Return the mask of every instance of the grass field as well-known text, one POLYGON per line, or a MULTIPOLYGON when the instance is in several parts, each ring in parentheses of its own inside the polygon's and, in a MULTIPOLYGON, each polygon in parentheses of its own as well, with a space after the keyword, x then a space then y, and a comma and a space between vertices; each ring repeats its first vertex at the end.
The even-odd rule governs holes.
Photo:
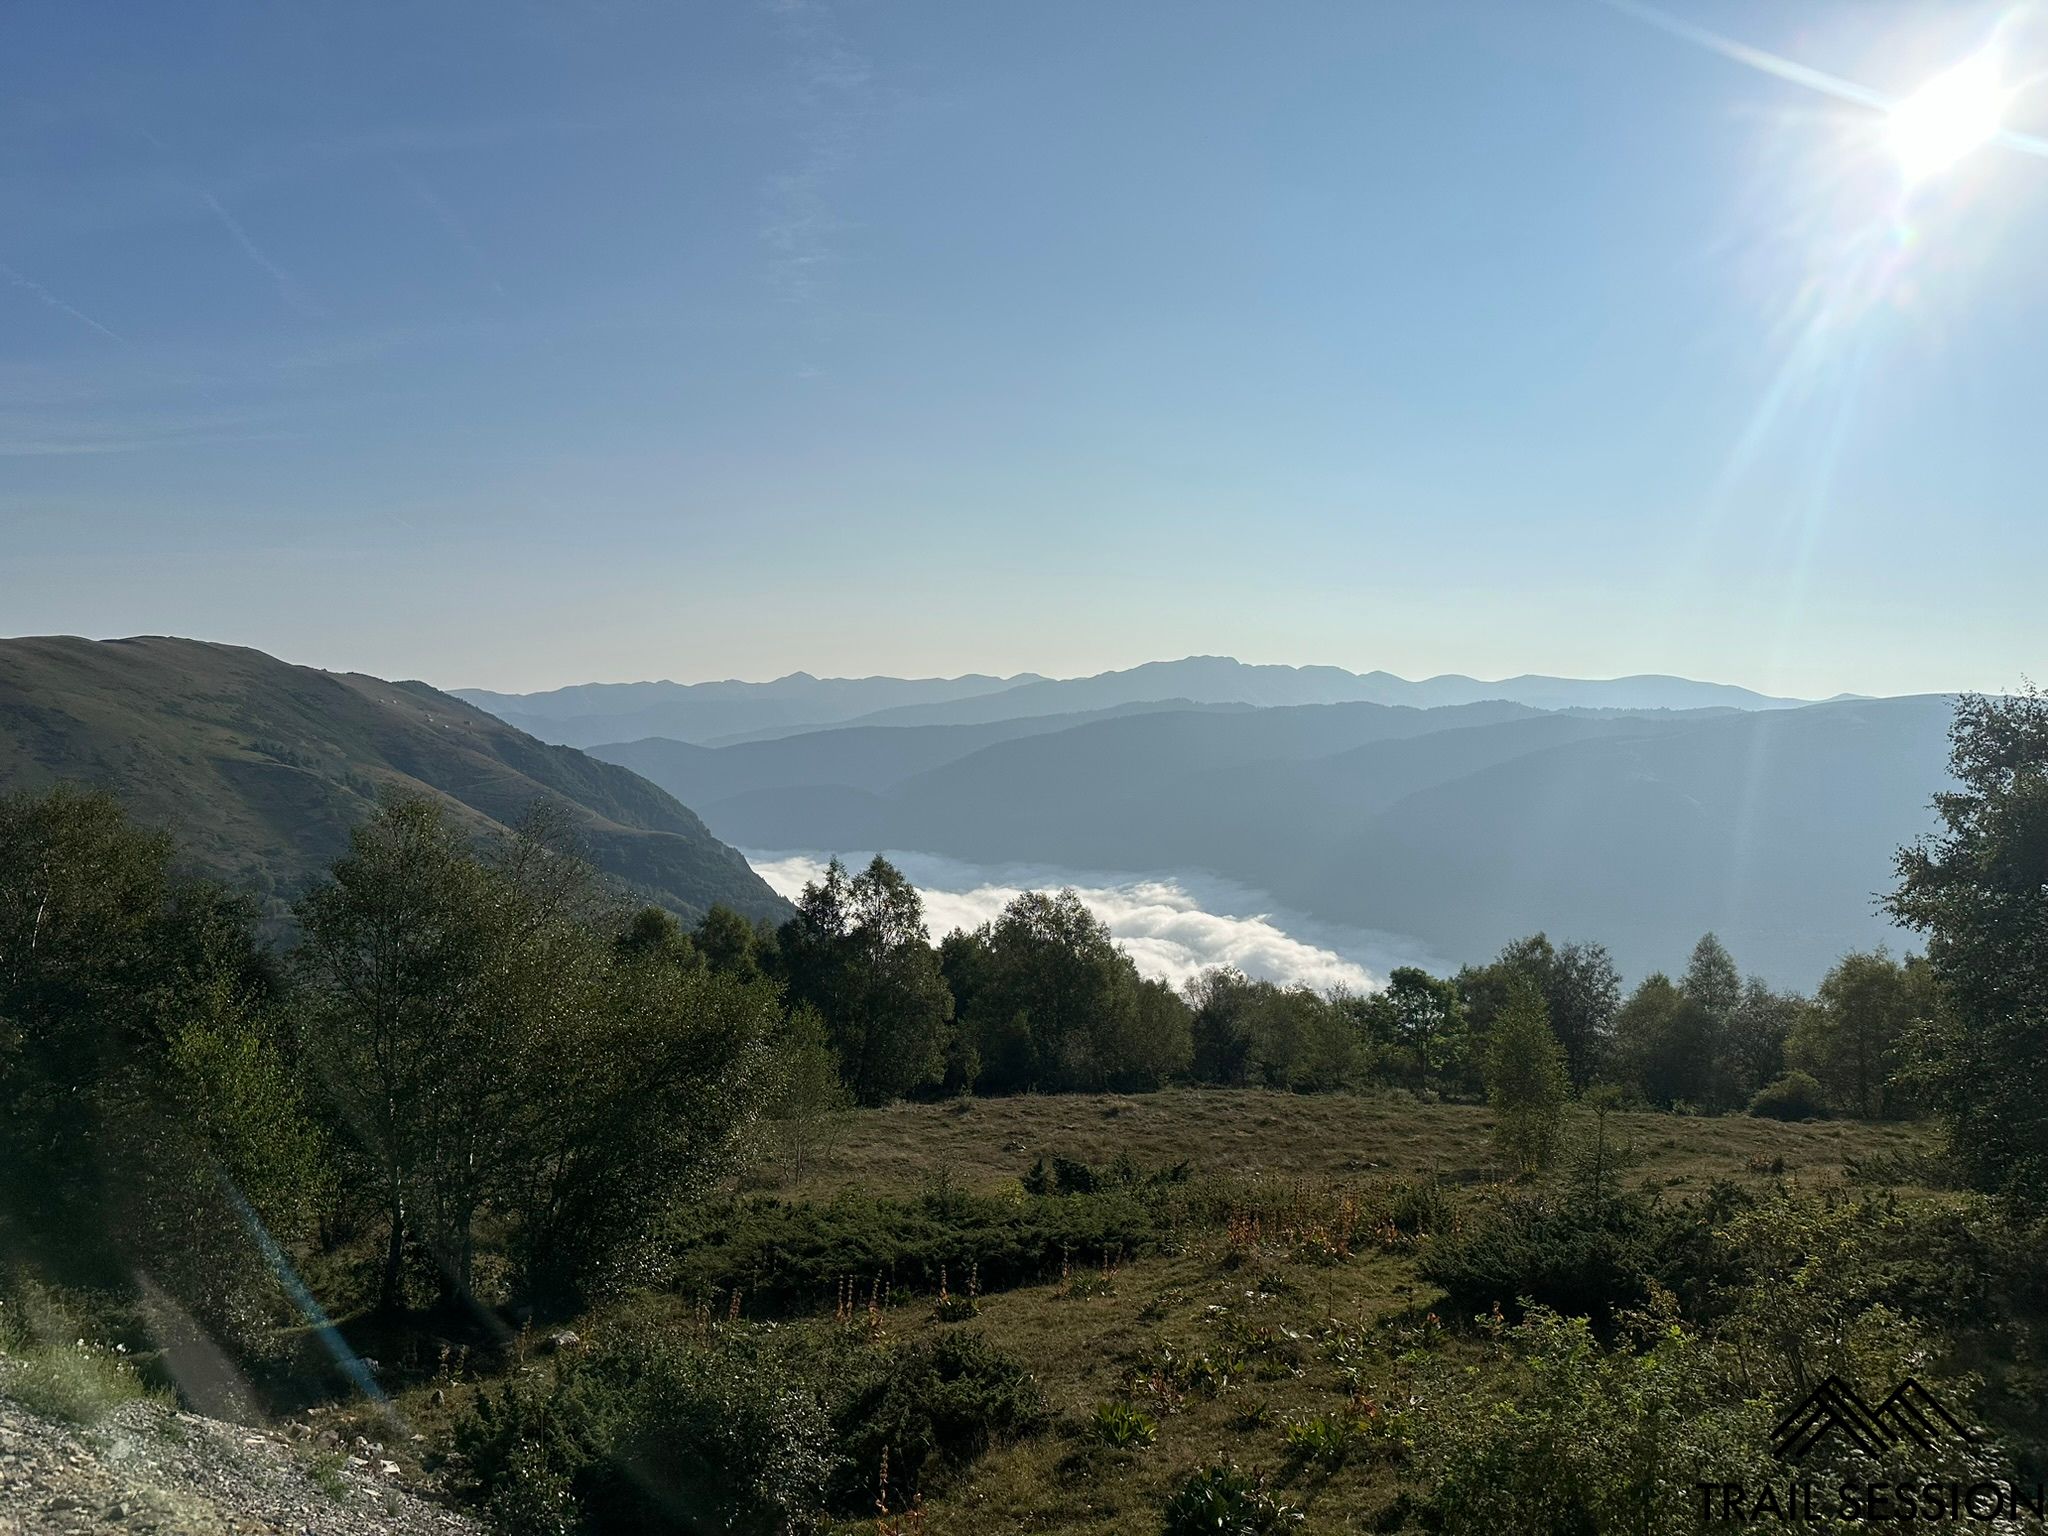
MULTIPOLYGON (((814 1198, 844 1188, 913 1192, 941 1173, 970 1188, 994 1188, 1017 1179, 1038 1155, 1052 1153, 1097 1163, 1125 1152, 1145 1166, 1186 1160, 1202 1173, 1246 1172, 1334 1179, 1430 1175, 1461 1185, 1495 1178, 1490 1139, 1492 1116, 1482 1105, 1417 1102, 1405 1096, 1300 1095, 1256 1089, 1174 1089, 1146 1095, 1071 1095, 961 1100, 939 1105, 906 1103, 839 1117, 814 1168, 781 1189, 783 1195, 814 1198)), ((1641 1159, 1639 1175, 1677 1186, 1751 1174, 1751 1160, 1785 1158, 1785 1173, 1816 1179, 1838 1179, 1845 1157, 1931 1145, 1925 1132, 1909 1125, 1822 1121, 1788 1124, 1744 1117, 1705 1118, 1643 1113, 1614 1115, 1613 1122, 1641 1159)))
MULTIPOLYGON (((1448 1222, 1495 1194, 1489 1113, 1481 1106, 1251 1091, 1182 1090, 1143 1096, 1068 1096, 900 1106, 842 1116, 799 1178, 748 1180, 782 1202, 829 1202, 843 1195, 929 1197, 934 1188, 1022 1198, 1019 1180, 1042 1155, 1105 1163, 1123 1153, 1146 1169, 1185 1163, 1250 1215, 1183 1230, 1179 1240, 1139 1257, 1074 1252, 1068 1274, 982 1296, 971 1321, 938 1321, 933 1295, 908 1287, 870 1318, 865 1297, 842 1322, 826 1311, 771 1323, 717 1322, 716 1327, 851 1328, 882 1350, 945 1329, 974 1328, 1033 1372, 1052 1412, 1047 1432, 992 1450, 955 1478, 926 1491, 920 1521, 900 1528, 942 1536, 1005 1532, 1156 1533, 1162 1501, 1186 1473, 1220 1459, 1263 1472, 1304 1515, 1303 1532, 1387 1531, 1405 1524, 1404 1464, 1397 1449, 1363 1440, 1321 1459, 1289 1444, 1289 1426, 1399 1409, 1416 1361, 1482 1356, 1468 1321, 1435 1315, 1442 1296, 1417 1274, 1421 1237, 1371 1227, 1375 1191, 1418 1185, 1444 1191, 1448 1222), (1357 1197, 1369 1214, 1342 1256, 1302 1236, 1334 1202, 1357 1197), (1128 1405, 1139 1444, 1111 1445, 1094 1423, 1101 1404, 1128 1405)), ((1844 1184, 1849 1160, 1927 1151, 1930 1134, 1912 1126, 1616 1114, 1609 1124, 1633 1154, 1626 1179, 1683 1195, 1721 1179, 1815 1189, 1844 1184)), ((578 1322, 587 1347, 622 1334, 704 1330, 708 1314, 695 1297, 651 1293, 578 1322)), ((428 1444, 439 1443, 479 1380, 442 1377, 400 1393, 396 1407, 428 1444)), ((525 1358, 510 1371, 544 1374, 549 1362, 525 1358)), ((870 1532, 874 1521, 852 1521, 837 1530, 870 1532)))

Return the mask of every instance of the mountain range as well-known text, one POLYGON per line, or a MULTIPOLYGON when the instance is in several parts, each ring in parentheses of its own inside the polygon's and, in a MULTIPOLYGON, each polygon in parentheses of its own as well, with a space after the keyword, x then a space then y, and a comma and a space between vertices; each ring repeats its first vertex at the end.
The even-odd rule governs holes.
POLYGON ((110 789, 142 820, 169 827, 188 863, 258 897, 272 918, 345 848, 349 831, 392 788, 432 794, 481 836, 501 833, 539 800, 568 808, 592 862, 638 896, 690 918, 719 901, 753 917, 776 917, 789 910, 740 857, 672 796, 629 771, 563 746, 546 744, 427 684, 319 671, 238 647, 159 637, 104 641, 48 637, 0 640, 0 792, 39 791, 63 780, 110 789))
POLYGON ((1359 674, 1328 666, 1252 665, 1205 655, 1065 680, 1022 674, 1008 678, 973 675, 950 679, 820 679, 801 672, 769 682, 589 684, 529 695, 458 689, 456 695, 545 740, 584 747, 654 737, 717 746, 842 724, 889 726, 986 724, 1178 701, 1268 707, 1362 702, 1425 708, 1502 700, 1535 708, 1692 709, 1710 707, 1757 709, 1794 707, 1808 701, 1767 696, 1736 686, 1654 675, 1595 680, 1526 675, 1490 682, 1451 673, 1413 682, 1382 671, 1359 674))
POLYGON ((316 671, 245 649, 162 637, 103 642, 47 638, 0 641, 0 792, 72 780, 113 788, 142 818, 171 827, 190 862, 262 897, 273 917, 344 848, 348 831, 390 787, 434 793, 480 835, 500 832, 540 799, 570 806, 595 863, 636 894, 691 918, 718 901, 758 918, 788 911, 733 847, 812 852, 916 851, 983 865, 1028 864, 1111 874, 1215 874, 1317 921, 1408 935, 1435 954, 1476 961, 1528 931, 1607 942, 1629 975, 1678 966, 1701 931, 1716 930, 1746 966, 1780 983, 1809 986, 1842 951, 1901 938, 1876 911, 1895 849, 1931 825, 1930 797, 1946 786, 1947 695, 1802 703, 1684 679, 1402 679, 1330 668, 1247 667, 1226 658, 1190 658, 1086 678, 782 679, 773 684, 598 684, 540 696, 487 695, 507 719, 424 684, 316 671), (543 740, 512 722, 581 735, 651 720, 719 737, 707 742, 657 731, 578 747, 543 740), (798 722, 822 710, 847 718, 809 729, 798 722))
POLYGON ((988 865, 1019 863, 1135 874, 1205 871, 1269 894, 1278 905, 1329 921, 1411 935, 1437 953, 1478 960, 1530 930, 1605 941, 1631 975, 1678 965, 1700 932, 1715 929, 1753 970, 1786 984, 1810 985, 1842 951, 1901 938, 1875 910, 1897 847, 1930 827, 1929 798, 1947 784, 1945 735, 1953 698, 1922 696, 1762 710, 1549 711, 1502 701, 1419 708, 1369 703, 1269 707, 1170 707, 1104 716, 1043 717, 985 725, 849 726, 715 748, 658 739, 593 747, 593 755, 629 766, 694 805, 717 835, 746 848, 831 851, 912 850, 988 865))

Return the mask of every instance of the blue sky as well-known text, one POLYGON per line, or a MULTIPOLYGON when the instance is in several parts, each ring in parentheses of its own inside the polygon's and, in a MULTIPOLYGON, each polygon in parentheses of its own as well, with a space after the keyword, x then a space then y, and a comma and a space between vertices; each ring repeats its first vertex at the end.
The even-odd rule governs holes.
MULTIPOLYGON (((1601 0, 1422 3, 643 4, 20 4, 0 22, 0 633, 196 633, 320 665, 508 689, 599 679, 878 672, 1087 672, 1195 651, 1426 674, 1683 672, 1792 694, 2004 686, 2047 669, 2048 159, 2001 141, 1907 190, 1882 117, 1601 0)), ((2011 79, 2048 66, 2048 29, 2008 7, 1671 3, 1666 16, 1897 99, 1993 39, 2011 79)), ((2015 99, 2006 126, 2048 132, 2047 87, 2015 99)))

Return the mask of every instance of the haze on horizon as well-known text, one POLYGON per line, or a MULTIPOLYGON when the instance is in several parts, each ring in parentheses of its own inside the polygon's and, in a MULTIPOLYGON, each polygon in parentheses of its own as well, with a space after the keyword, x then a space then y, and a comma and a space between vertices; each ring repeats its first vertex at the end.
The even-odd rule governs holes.
POLYGON ((2048 240, 2048 89, 1977 93, 1962 116, 1922 88, 1958 65, 2040 58, 2040 18, 2002 5, 1917 3, 1381 5, 978 8, 791 0, 745 7, 284 7, 206 0, 166 9, 29 8, 12 19, 0 83, 0 632, 220 638, 314 665, 515 692, 595 680, 1096 672, 1195 653, 1426 676, 1675 674, 1801 697, 2006 688, 2042 667, 2048 437, 2038 423, 2048 240))

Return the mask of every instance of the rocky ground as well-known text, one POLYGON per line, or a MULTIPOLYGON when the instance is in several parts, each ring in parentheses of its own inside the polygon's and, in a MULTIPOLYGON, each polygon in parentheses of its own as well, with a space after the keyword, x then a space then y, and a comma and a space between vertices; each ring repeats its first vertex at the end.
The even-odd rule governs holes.
POLYGON ((424 1484, 381 1445, 296 1422, 279 1431, 257 1430, 189 1414, 149 1401, 129 1402, 88 1428, 36 1417, 6 1395, 5 1372, 0 1370, 0 1536, 69 1536, 73 1533, 149 1532, 185 1536, 482 1536, 483 1526, 432 1501, 424 1484))

